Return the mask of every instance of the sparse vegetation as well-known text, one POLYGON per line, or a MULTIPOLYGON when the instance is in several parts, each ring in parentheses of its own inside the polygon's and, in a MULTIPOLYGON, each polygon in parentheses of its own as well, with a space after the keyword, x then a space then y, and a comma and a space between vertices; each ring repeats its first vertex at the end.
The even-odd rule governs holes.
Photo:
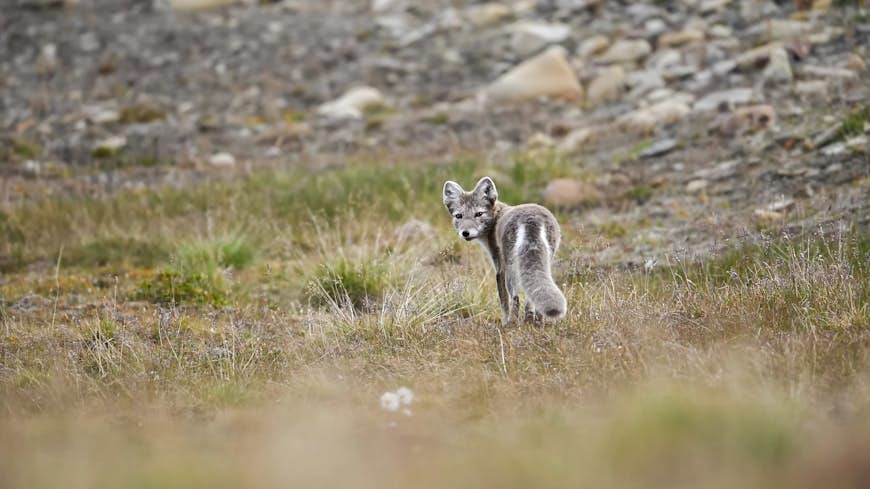
MULTIPOLYGON (((491 271, 474 247, 455 240, 439 203, 440 184, 449 177, 471 184, 482 171, 501 175, 499 188, 510 201, 534 200, 548 179, 575 172, 564 160, 523 154, 523 162, 485 169, 474 158, 443 165, 403 167, 362 163, 315 174, 276 173, 188 189, 122 193, 107 200, 45 200, 2 210, 0 252, 6 272, 0 285, 0 378, 0 447, 16 446, 15 456, 0 458, 0 482, 27 487, 111 487, 182 483, 212 487, 267 486, 272 484, 405 485, 418 487, 635 486, 807 486, 836 469, 840 478, 859 477, 862 459, 842 463, 824 457, 829 443, 860 447, 870 444, 870 431, 862 420, 868 408, 868 236, 858 229, 841 235, 740 242, 695 260, 664 259, 652 272, 611 269, 599 274, 565 270, 557 277, 572 305, 567 321, 554 326, 501 329, 491 271), (377 397, 398 385, 412 386, 418 398, 411 417, 380 412, 377 397), (392 230, 413 217, 437 223, 437 236, 397 245, 392 230), (99 455, 103 471, 45 471, 46 464, 79 465, 99 455), (326 463, 357 467, 352 472, 320 471, 326 463), (830 415, 830 399, 837 399, 840 415, 830 415), (229 458, 225 446, 246 447, 229 458)), ((603 224, 595 232, 620 245, 632 239, 622 224, 603 224)))

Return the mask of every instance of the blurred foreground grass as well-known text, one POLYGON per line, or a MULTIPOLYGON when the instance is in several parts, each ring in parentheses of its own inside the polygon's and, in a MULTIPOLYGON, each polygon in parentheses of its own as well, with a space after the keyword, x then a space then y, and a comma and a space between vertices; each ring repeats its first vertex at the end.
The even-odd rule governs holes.
POLYGON ((441 185, 447 177, 470 185, 482 172, 495 174, 502 197, 511 202, 534 200, 548 178, 576 174, 559 159, 541 158, 489 169, 472 159, 441 166, 360 165, 314 173, 284 172, 194 188, 125 193, 108 200, 54 200, 3 209, 0 218, 0 408, 0 487, 284 487, 288 486, 413 487, 866 487, 870 482, 870 418, 868 272, 869 238, 860 232, 738 245, 699 262, 671 263, 650 274, 616 270, 582 275, 562 265, 559 279, 572 307, 567 321, 554 326, 500 329, 493 280, 479 249, 458 242, 448 228, 440 200, 441 185), (411 417, 380 410, 378 396, 403 384, 417 392, 411 417), (436 222, 434 233, 396 233, 411 218, 436 222))

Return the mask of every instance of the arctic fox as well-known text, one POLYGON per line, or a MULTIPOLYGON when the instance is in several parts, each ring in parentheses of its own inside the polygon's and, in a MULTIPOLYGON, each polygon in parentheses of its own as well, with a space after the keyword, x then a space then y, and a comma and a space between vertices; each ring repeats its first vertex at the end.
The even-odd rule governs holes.
POLYGON ((567 304, 565 297, 554 282, 551 275, 551 263, 558 247, 561 235, 559 225, 550 211, 538 204, 526 204, 511 206, 499 201, 495 185, 490 177, 482 177, 471 192, 466 192, 457 182, 447 181, 443 188, 443 202, 453 217, 453 224, 460 236, 467 241, 477 240, 488 253, 494 266, 503 324, 519 323, 519 289, 525 292, 525 321, 557 320, 566 316, 567 304))

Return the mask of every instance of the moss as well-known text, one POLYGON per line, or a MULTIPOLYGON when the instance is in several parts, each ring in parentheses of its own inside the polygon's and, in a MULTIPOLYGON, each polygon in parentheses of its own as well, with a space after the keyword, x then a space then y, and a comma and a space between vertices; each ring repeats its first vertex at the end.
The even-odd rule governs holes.
POLYGON ((123 108, 120 112, 119 121, 123 124, 145 123, 166 119, 166 112, 159 108, 153 105, 140 103, 131 105, 123 108))
POLYGON ((654 189, 648 185, 638 185, 628 190, 625 195, 626 198, 632 200, 636 201, 638 204, 642 204, 646 202, 651 198, 654 193, 654 189))
POLYGON ((200 274, 184 275, 173 271, 165 270, 153 277, 144 280, 139 283, 131 298, 135 300, 143 300, 160 304, 173 304, 186 303, 202 305, 223 306, 228 303, 227 288, 224 282, 217 277, 200 274))
POLYGON ((840 140, 863 134, 865 125, 870 125, 870 106, 862 106, 855 109, 846 115, 838 132, 836 139, 840 140))
POLYGON ((24 159, 33 159, 39 157, 42 152, 42 148, 36 143, 26 139, 20 138, 15 138, 12 142, 12 150, 15 155, 24 159))

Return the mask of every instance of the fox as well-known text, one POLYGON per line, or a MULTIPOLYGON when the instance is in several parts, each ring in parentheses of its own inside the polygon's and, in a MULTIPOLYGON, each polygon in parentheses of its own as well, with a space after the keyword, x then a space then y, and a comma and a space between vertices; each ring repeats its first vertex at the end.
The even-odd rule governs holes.
POLYGON ((555 216, 543 206, 531 203, 512 206, 498 200, 498 192, 492 178, 484 175, 471 191, 465 191, 458 183, 448 180, 443 187, 443 203, 451 214, 453 226, 464 241, 477 241, 488 255, 494 268, 503 325, 518 324, 520 320, 519 299, 520 290, 524 291, 525 301, 524 321, 535 323, 558 321, 565 317, 567 310, 567 300, 552 278, 551 266, 561 240, 561 231, 555 216))

